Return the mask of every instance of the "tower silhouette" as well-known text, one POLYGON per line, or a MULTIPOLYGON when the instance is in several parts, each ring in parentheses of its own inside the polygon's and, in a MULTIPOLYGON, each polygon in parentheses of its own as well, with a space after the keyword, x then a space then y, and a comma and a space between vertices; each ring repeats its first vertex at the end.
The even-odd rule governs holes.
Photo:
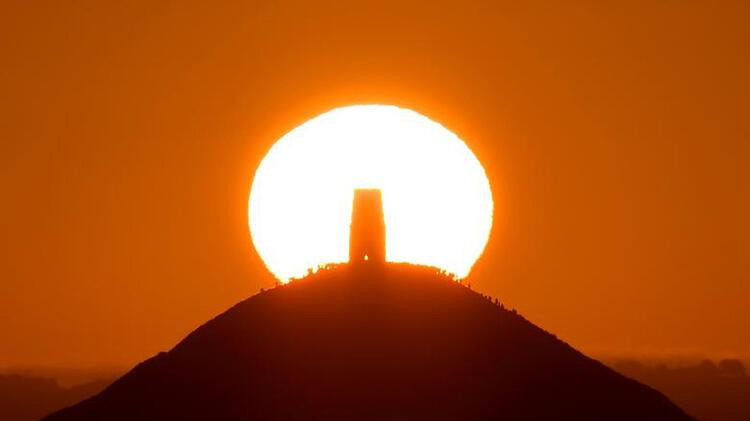
POLYGON ((354 193, 350 231, 349 263, 354 264, 366 262, 370 263, 385 263, 386 240, 381 191, 377 189, 355 189, 354 193))

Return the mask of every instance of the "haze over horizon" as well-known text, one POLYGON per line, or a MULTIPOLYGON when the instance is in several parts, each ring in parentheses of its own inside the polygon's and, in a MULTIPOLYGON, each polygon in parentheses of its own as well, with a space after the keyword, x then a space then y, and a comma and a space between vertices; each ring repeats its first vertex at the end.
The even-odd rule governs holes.
POLYGON ((275 281, 253 249, 247 227, 247 200, 255 169, 274 141, 308 119, 336 107, 364 103, 392 104, 417 110, 461 136, 483 164, 492 187, 495 210, 490 242, 469 276, 473 289, 496 297, 589 355, 698 355, 750 358, 750 246, 750 108, 748 4, 737 2, 579 2, 574 5, 552 2, 492 3, 361 2, 344 6, 337 2, 207 5, 198 1, 109 4, 88 0, 73 5, 54 2, 5 2, 0 7, 0 85, 4 100, 0 106, 0 182, 5 195, 0 213, 5 239, 0 249, 0 366, 126 367, 171 347, 202 323, 275 281))

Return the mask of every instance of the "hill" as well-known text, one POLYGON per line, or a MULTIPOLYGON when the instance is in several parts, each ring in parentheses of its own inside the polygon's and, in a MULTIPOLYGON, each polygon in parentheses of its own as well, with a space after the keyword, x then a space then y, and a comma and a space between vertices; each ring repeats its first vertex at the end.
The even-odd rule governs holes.
POLYGON ((96 394, 106 387, 111 382, 107 380, 94 380, 71 387, 61 387, 56 380, 50 378, 12 374, 0 374, 0 421, 34 421, 55 410, 71 405, 96 394))
POLYGON ((144 361, 97 396, 47 417, 46 421, 115 420, 370 419, 555 420, 660 420, 692 420, 659 392, 623 376, 584 355, 521 317, 431 268, 391 264, 381 265, 335 266, 248 298, 194 331, 170 351, 144 361))
POLYGON ((705 421, 746 421, 750 419, 750 378, 747 374, 743 363, 739 360, 725 359, 716 363, 706 360, 689 364, 677 364, 673 366, 662 363, 639 362, 634 360, 616 360, 612 365, 617 371, 660 390, 692 414, 705 421))

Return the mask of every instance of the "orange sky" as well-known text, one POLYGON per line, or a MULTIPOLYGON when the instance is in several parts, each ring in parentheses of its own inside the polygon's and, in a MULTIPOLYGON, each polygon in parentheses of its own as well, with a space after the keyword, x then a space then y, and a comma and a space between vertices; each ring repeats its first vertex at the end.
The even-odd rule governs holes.
POLYGON ((732 356, 750 356, 750 104, 749 7, 746 2, 647 1, 597 2, 408 2, 400 1, 287 3, 201 2, 164 2, 4 2, 0 8, 0 112, 0 181, 4 197, 0 218, 4 237, 0 270, 0 366, 31 364, 78 366, 134 363, 170 346, 202 322, 272 282, 252 247, 247 227, 247 202, 253 171, 273 141, 308 118, 337 106, 374 101, 408 107, 439 121, 465 139, 486 168, 495 194, 496 224, 489 245, 472 274, 473 288, 499 297, 535 322, 588 353, 701 353, 732 356))

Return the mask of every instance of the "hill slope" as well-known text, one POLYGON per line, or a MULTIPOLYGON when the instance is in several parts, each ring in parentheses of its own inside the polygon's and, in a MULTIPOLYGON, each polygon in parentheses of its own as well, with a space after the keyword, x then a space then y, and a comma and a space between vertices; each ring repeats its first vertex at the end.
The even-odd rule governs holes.
POLYGON ((96 394, 112 382, 105 380, 96 380, 70 387, 61 387, 56 380, 49 378, 15 374, 0 374, 0 421, 34 421, 55 410, 71 405, 96 394))
POLYGON ((169 352, 160 354, 144 362, 95 397, 46 418, 50 421, 101 420, 379 419, 626 420, 688 420, 692 419, 659 393, 621 375, 583 355, 511 311, 504 310, 478 294, 427 268, 391 264, 374 270, 344 266, 321 271, 306 278, 253 296, 200 327, 169 352))

